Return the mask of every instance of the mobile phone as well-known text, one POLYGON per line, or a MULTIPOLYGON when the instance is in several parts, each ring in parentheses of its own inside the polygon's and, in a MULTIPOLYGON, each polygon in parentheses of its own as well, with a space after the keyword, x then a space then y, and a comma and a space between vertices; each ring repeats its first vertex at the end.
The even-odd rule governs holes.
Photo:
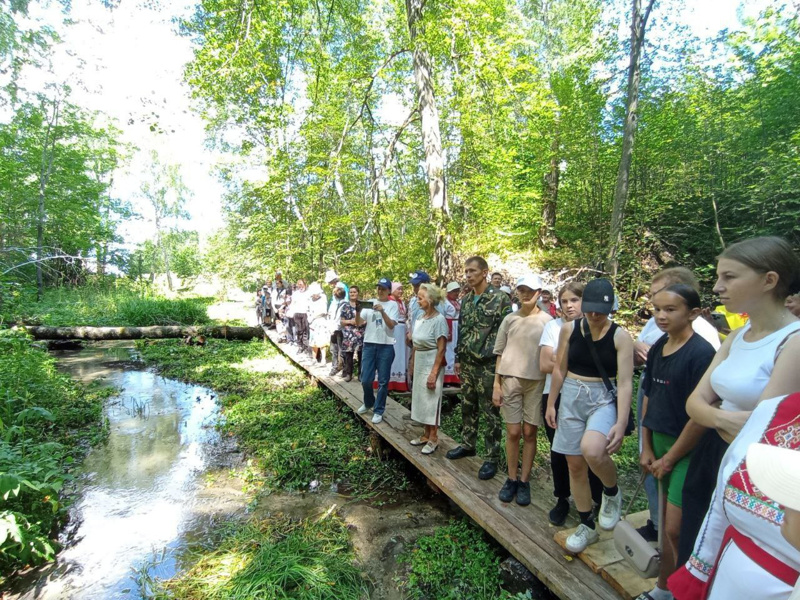
POLYGON ((359 312, 366 309, 372 309, 373 307, 373 302, 371 301, 358 301, 357 304, 357 308, 359 312))

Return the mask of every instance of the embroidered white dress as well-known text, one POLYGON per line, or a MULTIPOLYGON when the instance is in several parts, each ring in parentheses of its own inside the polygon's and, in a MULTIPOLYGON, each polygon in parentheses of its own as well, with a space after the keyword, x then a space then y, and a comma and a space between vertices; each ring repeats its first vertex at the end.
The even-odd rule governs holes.
POLYGON ((669 586, 677 600, 709 599, 714 600, 748 599, 753 600, 789 600, 795 581, 788 583, 777 576, 775 565, 790 573, 800 570, 800 552, 789 544, 779 532, 785 514, 780 506, 762 494, 749 478, 745 456, 751 443, 764 443, 800 451, 800 392, 789 396, 761 401, 723 458, 712 503, 704 521, 690 560, 669 579, 669 586), (757 562, 751 556, 762 552, 772 558, 768 561, 757 562), (745 549, 752 542, 757 548, 755 552, 745 549))

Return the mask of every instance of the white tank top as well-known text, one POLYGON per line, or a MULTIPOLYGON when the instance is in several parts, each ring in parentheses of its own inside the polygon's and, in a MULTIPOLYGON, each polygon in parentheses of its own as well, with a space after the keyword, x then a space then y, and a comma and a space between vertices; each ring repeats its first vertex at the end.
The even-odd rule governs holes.
POLYGON ((800 331, 800 321, 796 321, 757 341, 749 342, 744 340, 745 333, 750 330, 750 323, 745 324, 732 343, 728 357, 718 365, 711 375, 711 387, 722 401, 720 409, 731 411, 753 411, 768 382, 775 364, 775 355, 778 347, 791 332, 800 331))

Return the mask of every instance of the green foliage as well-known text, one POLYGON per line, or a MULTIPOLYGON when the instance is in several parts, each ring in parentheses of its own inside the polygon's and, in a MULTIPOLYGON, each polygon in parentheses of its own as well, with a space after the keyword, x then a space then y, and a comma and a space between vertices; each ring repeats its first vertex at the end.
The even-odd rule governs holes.
POLYGON ((319 519, 296 520, 277 518, 243 524, 233 523, 224 527, 219 540, 209 547, 195 549, 187 558, 192 566, 175 579, 158 583, 148 596, 156 600, 224 599, 253 600, 288 598, 299 600, 360 600, 367 597, 368 588, 358 569, 353 565, 354 555, 349 543, 349 533, 344 522, 334 515, 319 519))
POLYGON ((43 350, 33 345, 30 338, 19 332, 0 330, 0 573, 4 577, 19 568, 52 560, 59 547, 55 537, 66 515, 66 504, 62 494, 63 486, 72 479, 68 472, 75 460, 81 457, 89 445, 99 440, 104 434, 102 415, 103 398, 113 394, 113 390, 86 389, 55 369, 55 361, 43 350))
MULTIPOLYGON (((367 281, 379 274, 400 275, 419 267, 433 268, 433 240, 422 147, 405 6, 391 0, 337 2, 323 15, 315 4, 302 0, 287 11, 274 1, 243 15, 236 0, 203 0, 185 29, 199 44, 185 74, 219 145, 240 159, 225 169, 227 226, 211 243, 209 267, 237 284, 282 267, 288 278, 317 277, 332 266, 348 281, 367 281), (245 177, 256 168, 260 174, 256 182, 245 177)), ((629 2, 604 3, 593 0, 514 3, 491 1, 427 5, 416 43, 431 56, 446 162, 450 247, 457 254, 520 253, 538 268, 594 266, 605 254, 613 192, 620 156, 626 73, 618 67, 626 52, 629 2), (545 222, 545 208, 553 201, 552 222, 545 222)), ((795 221, 800 213, 800 163, 797 159, 800 42, 798 12, 778 1, 769 3, 761 16, 710 40, 699 40, 678 24, 679 3, 657 5, 643 67, 637 140, 634 152, 620 279, 623 303, 634 301, 645 275, 672 260, 703 270, 711 264, 723 244, 762 233, 783 235, 800 247, 795 221)))
POLYGON ((53 326, 142 326, 165 325, 198 325, 210 323, 205 310, 211 299, 193 298, 167 299, 153 293, 145 286, 133 286, 121 281, 114 285, 102 285, 77 288, 57 288, 47 290, 41 302, 36 304, 30 294, 20 298, 12 305, 5 309, 5 318, 10 321, 53 326))
POLYGON ((412 549, 400 558, 409 565, 408 580, 404 583, 407 597, 413 600, 433 598, 440 600, 459 600, 466 598, 481 600, 524 598, 525 594, 513 596, 500 588, 501 581, 499 566, 501 555, 485 538, 485 534, 478 528, 463 520, 459 521, 453 520, 448 525, 437 528, 433 535, 418 537, 412 549))
POLYGON ((165 376, 188 381, 209 387, 220 392, 224 416, 223 431, 236 436, 242 446, 257 462, 256 476, 268 488, 302 489, 315 480, 321 487, 337 482, 357 495, 364 495, 383 489, 404 489, 408 483, 399 466, 393 461, 382 462, 372 454, 368 436, 359 419, 336 398, 313 385, 270 345, 257 341, 247 343, 210 339, 203 347, 187 346, 176 340, 166 340, 155 343, 136 343, 144 359, 156 365, 165 376))

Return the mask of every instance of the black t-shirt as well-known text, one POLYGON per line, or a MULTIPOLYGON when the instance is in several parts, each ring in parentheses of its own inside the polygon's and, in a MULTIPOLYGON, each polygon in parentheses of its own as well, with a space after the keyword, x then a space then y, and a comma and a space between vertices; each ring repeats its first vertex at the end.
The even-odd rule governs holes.
POLYGON ((663 348, 669 337, 664 335, 651 347, 648 353, 646 370, 642 384, 648 403, 643 425, 651 430, 675 437, 679 436, 689 419, 685 406, 689 396, 694 390, 713 359, 715 351, 711 344, 695 332, 680 349, 668 356, 663 356, 663 348))

